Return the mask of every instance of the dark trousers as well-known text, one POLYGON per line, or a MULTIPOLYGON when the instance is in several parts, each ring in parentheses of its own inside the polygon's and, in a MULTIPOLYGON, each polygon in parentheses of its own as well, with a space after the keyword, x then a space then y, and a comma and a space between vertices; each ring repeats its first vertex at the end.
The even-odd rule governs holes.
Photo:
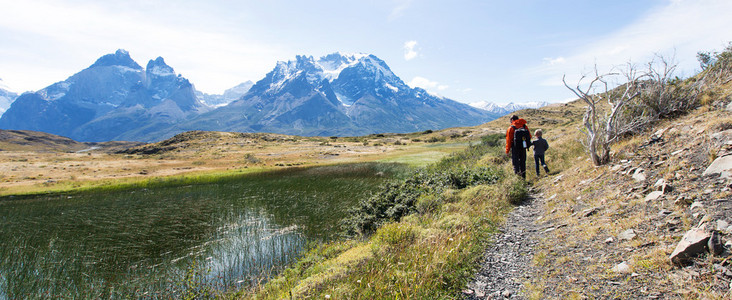
POLYGON ((537 176, 541 175, 540 174, 540 166, 542 166, 547 174, 549 173, 549 170, 545 162, 545 159, 544 154, 540 154, 540 155, 535 154, 534 156, 536 172, 537 176))
POLYGON ((516 147, 512 147, 511 152, 512 162, 514 170, 514 173, 520 176, 525 179, 526 177, 526 150, 516 147))

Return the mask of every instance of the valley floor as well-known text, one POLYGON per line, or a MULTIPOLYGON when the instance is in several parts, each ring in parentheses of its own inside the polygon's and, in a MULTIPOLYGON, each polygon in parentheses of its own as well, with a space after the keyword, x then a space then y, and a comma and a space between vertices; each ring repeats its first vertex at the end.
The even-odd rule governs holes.
MULTIPOLYGON (((191 132, 182 134, 170 140, 138 147, 127 153, 113 152, 106 148, 80 150, 76 152, 47 150, 43 151, 13 150, 0 151, 0 196, 18 194, 64 191, 87 187, 115 185, 184 176, 211 176, 259 171, 294 166, 310 166, 343 163, 376 161, 393 162, 421 165, 436 161, 448 154, 467 145, 470 133, 461 130, 458 139, 452 138, 457 133, 449 131, 419 135, 397 135, 345 138, 296 137, 270 134, 245 134, 218 132, 191 132)), ((471 134, 477 134, 481 130, 474 130, 471 134)))

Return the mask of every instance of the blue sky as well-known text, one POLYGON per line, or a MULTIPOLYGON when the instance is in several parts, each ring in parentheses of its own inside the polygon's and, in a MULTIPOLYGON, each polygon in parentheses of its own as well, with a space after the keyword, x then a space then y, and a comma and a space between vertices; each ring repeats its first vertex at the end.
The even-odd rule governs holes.
POLYGON ((159 56, 203 92, 219 93, 246 80, 258 81, 280 61, 292 60, 297 55, 321 56, 338 51, 371 53, 382 59, 407 83, 461 102, 489 102, 565 101, 573 97, 560 80, 565 73, 571 83, 596 64, 601 71, 629 62, 644 64, 656 53, 674 57, 679 66, 678 76, 690 76, 700 69, 694 55, 699 51, 720 51, 732 38, 732 0, 624 0, 606 1, 522 0, 508 1, 369 0, 309 1, 159 0, 103 1, 81 0, 0 0, 0 83, 17 92, 37 90, 64 79, 89 66, 100 56, 125 48, 141 66, 159 56))

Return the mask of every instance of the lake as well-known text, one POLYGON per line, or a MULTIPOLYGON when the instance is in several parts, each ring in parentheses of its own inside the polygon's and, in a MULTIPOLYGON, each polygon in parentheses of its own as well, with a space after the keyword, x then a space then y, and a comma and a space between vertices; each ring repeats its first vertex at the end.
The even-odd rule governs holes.
POLYGON ((385 181, 405 168, 394 164, 353 164, 324 167, 302 168, 224 178, 213 183, 180 185, 162 184, 156 187, 107 190, 49 195, 0 198, 0 298, 128 298, 177 298, 193 295, 217 294, 228 290, 246 288, 263 281, 295 260, 306 247, 339 238, 340 222, 349 208, 367 197, 385 181))

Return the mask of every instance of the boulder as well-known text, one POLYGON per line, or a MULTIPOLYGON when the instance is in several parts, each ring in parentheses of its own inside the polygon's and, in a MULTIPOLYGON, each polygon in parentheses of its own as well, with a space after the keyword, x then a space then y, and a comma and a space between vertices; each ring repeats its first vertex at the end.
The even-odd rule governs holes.
POLYGON ((711 175, 715 174, 719 174, 720 177, 728 180, 732 178, 732 155, 720 157, 714 160, 710 166, 704 171, 703 176, 711 175))
POLYGON ((711 235, 709 232, 702 228, 694 228, 696 229, 689 230, 683 237, 669 258, 674 264, 682 264, 688 262, 692 258, 706 251, 708 247, 707 245, 710 239, 711 235))

